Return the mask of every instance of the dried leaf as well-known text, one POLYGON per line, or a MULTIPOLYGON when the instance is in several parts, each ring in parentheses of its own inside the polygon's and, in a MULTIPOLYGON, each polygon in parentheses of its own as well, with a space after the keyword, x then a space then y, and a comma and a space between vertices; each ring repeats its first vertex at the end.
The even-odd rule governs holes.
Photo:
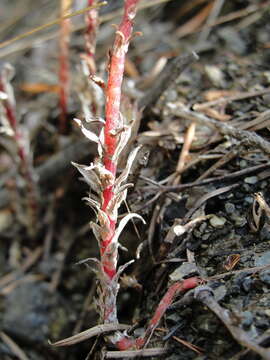
POLYGON ((119 135, 120 138, 119 138, 117 147, 114 154, 112 158, 113 161, 117 162, 121 153, 127 144, 131 134, 131 129, 130 125, 129 127, 124 126, 119 135))
POLYGON ((138 148, 133 149, 128 158, 127 162, 126 167, 122 172, 120 176, 116 179, 115 184, 116 191, 118 191, 117 188, 121 186, 121 184, 127 180, 129 174, 133 163, 136 157, 139 150, 140 150, 141 146, 136 147, 138 148))
POLYGON ((226 259, 223 265, 224 268, 228 271, 230 271, 234 269, 234 268, 240 260, 241 256, 240 254, 231 254, 233 255, 229 255, 226 259))
POLYGON ((95 166, 92 164, 89 166, 87 166, 75 163, 76 162, 72 162, 72 165, 76 167, 78 171, 82 174, 84 179, 94 192, 95 191, 98 195, 102 191, 101 182, 99 177, 94 170, 95 166))
POLYGON ((115 232, 115 233, 114 237, 117 241, 122 231, 126 225, 129 220, 133 218, 137 218, 140 219, 145 225, 145 222, 143 218, 139 215, 135 213, 131 213, 127 215, 126 215, 120 222, 115 232))
POLYGON ((76 118, 74 118, 74 120, 81 129, 82 132, 85 136, 86 137, 90 140, 98 144, 99 144, 100 140, 98 136, 93 132, 89 130, 84 127, 81 120, 76 118))
POLYGON ((130 261, 119 267, 117 272, 113 279, 114 282, 115 280, 118 284, 118 280, 120 276, 127 267, 133 263, 134 263, 134 260, 130 260, 130 261))

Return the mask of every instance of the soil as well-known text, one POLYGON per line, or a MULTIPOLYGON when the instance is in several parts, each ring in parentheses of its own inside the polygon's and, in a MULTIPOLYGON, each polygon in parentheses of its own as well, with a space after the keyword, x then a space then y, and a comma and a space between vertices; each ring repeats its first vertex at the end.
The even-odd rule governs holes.
MULTIPOLYGON (((177 297, 153 334, 148 347, 166 347, 167 355, 151 357, 172 360, 237 359, 245 360, 270 359, 270 354, 264 356, 253 350, 252 341, 265 351, 270 344, 270 217, 270 113, 269 109, 270 93, 270 2, 262 0, 182 1, 173 0, 148 7, 138 12, 134 28, 144 34, 133 39, 128 55, 123 102, 128 98, 135 104, 144 104, 140 122, 135 125, 133 144, 129 144, 128 153, 136 143, 143 144, 129 181, 136 185, 129 190, 126 207, 121 208, 121 217, 128 211, 140 213, 147 225, 135 222, 129 224, 120 238, 119 265, 140 256, 122 275, 118 302, 119 322, 132 325, 136 324, 135 337, 140 335, 170 284, 194 275, 199 276, 227 316, 227 323, 218 317, 209 306, 198 299, 192 290, 177 297), (190 54, 186 64, 175 71, 174 58, 190 54), (194 127, 195 133, 184 157, 183 150, 194 127), (244 347, 240 336, 243 332, 251 343, 244 347), (193 117, 178 115, 176 109, 193 113, 193 117), (234 336, 228 327, 228 322, 232 322, 238 336, 234 336), (203 121, 196 119, 198 114, 204 117, 203 121), (182 153, 183 163, 178 166, 182 153), (174 71, 173 81, 169 75, 174 71)), ((89 92, 79 63, 84 49, 83 16, 73 17, 73 30, 70 42, 71 83, 67 117, 68 125, 64 135, 59 132, 58 79, 58 30, 55 26, 0 47, 0 67, 8 62, 15 68, 15 75, 11 82, 15 93, 17 115, 24 133, 30 138, 30 150, 39 192, 37 209, 32 213, 27 210, 29 190, 20 174, 14 145, 8 136, 1 134, 0 165, 0 330, 0 358, 4 360, 73 360, 102 358, 105 341, 100 337, 65 348, 54 348, 50 343, 97 325, 98 319, 95 303, 96 278, 87 259, 99 257, 98 247, 89 225, 96 215, 82 200, 89 190, 70 161, 88 164, 96 157, 95 146, 84 139, 73 119, 84 117, 79 95, 89 92)), ((0 35, 3 42, 58 17, 57 2, 50 0, 1 1, 1 20, 0 35)), ((109 25, 120 20, 115 14, 122 6, 122 1, 110 1, 101 10, 101 23, 97 39, 96 62, 99 75, 106 79, 107 52, 112 44, 115 29, 109 25)), ((98 110, 103 117, 103 99, 98 102, 98 110)), ((74 0, 74 11, 82 7, 81 2, 74 0)))

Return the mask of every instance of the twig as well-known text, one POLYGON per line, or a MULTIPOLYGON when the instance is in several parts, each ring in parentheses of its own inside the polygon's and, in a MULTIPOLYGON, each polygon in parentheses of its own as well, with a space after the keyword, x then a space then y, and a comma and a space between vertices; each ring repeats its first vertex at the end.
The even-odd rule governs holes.
POLYGON ((234 101, 238 101, 250 98, 264 95, 269 93, 270 92, 270 88, 266 88, 262 90, 261 90, 246 92, 240 93, 232 96, 219 98, 219 99, 198 104, 194 104, 193 107, 194 110, 200 110, 213 106, 226 104, 230 103, 234 101))
POLYGON ((190 53, 192 54, 187 54, 178 56, 167 64, 162 73, 153 86, 143 97, 139 102, 139 107, 144 109, 144 113, 146 114, 151 111, 153 106, 162 94, 168 87, 174 83, 181 73, 195 61, 198 60, 198 55, 194 52, 190 53))
POLYGON ((242 177, 246 176, 249 174, 258 173, 266 169, 270 168, 270 162, 267 162, 267 163, 259 165, 255 165, 255 166, 240 170, 233 173, 221 176, 214 178, 207 179, 200 181, 196 181, 191 183, 187 183, 174 186, 164 186, 162 187, 163 191, 178 191, 176 190, 182 191, 189 188, 197 186, 201 186, 206 185, 212 183, 218 183, 225 182, 238 179, 242 177))
POLYGON ((16 357, 18 357, 19 360, 29 360, 29 358, 21 348, 6 334, 3 331, 2 333, 1 331, 0 336, 3 341, 11 350, 16 357))
POLYGON ((116 323, 118 324, 116 324, 111 323, 109 324, 98 325, 75 335, 64 339, 54 343, 51 343, 51 345, 58 347, 66 346, 70 346, 74 344, 76 344, 96 336, 106 333, 108 333, 121 330, 127 330, 131 327, 128 325, 116 323))
POLYGON ((113 359, 113 358, 117 359, 130 358, 143 357, 147 357, 160 356, 165 354, 169 351, 168 350, 167 348, 147 348, 149 349, 136 350, 116 351, 106 351, 104 354, 105 359, 113 359))
POLYGON ((239 270, 236 270, 220 274, 211 276, 206 279, 207 281, 212 280, 217 280, 222 279, 229 276, 236 275, 243 273, 252 274, 262 271, 270 269, 270 264, 262 266, 247 268, 239 270))
POLYGON ((246 7, 246 8, 236 11, 235 11, 223 16, 221 16, 215 21, 208 24, 209 28, 210 27, 226 23, 240 18, 245 17, 257 11, 261 11, 265 9, 269 6, 269 1, 267 1, 262 4, 256 5, 251 5, 246 7))
POLYGON ((195 135, 196 126, 196 122, 192 122, 189 126, 187 132, 186 131, 184 142, 179 159, 177 164, 176 171, 176 176, 174 180, 173 181, 173 185, 177 185, 180 181, 181 177, 180 174, 184 167, 187 161, 188 156, 191 145, 195 135))
POLYGON ((210 33, 211 29, 211 27, 209 27, 209 24, 213 23, 215 21, 219 14, 221 10, 224 3, 224 0, 215 0, 215 2, 213 8, 212 8, 205 25, 204 25, 199 37, 198 42, 198 43, 202 43, 206 41, 210 33))
POLYGON ((208 177, 219 168, 221 167, 233 159, 239 154, 239 150, 240 144, 237 144, 233 149, 228 152, 223 156, 215 163, 206 170, 202 175, 198 177, 196 181, 200 181, 208 177))
MULTIPOLYGON (((255 339, 257 343, 261 345, 263 343, 268 340, 269 340, 270 336, 270 332, 268 328, 263 334, 259 336, 255 339)), ((246 349, 244 350, 243 350, 233 356, 232 356, 231 360, 238 360, 242 358, 242 356, 247 355, 250 351, 250 349, 246 349)))
POLYGON ((181 38, 186 36, 194 32, 200 28, 203 23, 208 16, 209 12, 211 12, 212 9, 214 4, 211 0, 196 14, 189 20, 187 21, 177 29, 175 33, 178 38, 181 38))
POLYGON ((236 325, 234 320, 229 310, 225 309, 218 304, 213 295, 212 289, 208 287, 203 286, 197 288, 194 293, 195 299, 201 302, 205 305, 212 311, 214 312, 216 316, 220 319, 227 328, 235 340, 242 345, 255 352, 262 356, 263 359, 268 360, 270 359, 270 350, 264 348, 260 346, 255 342, 251 339, 249 337, 246 332, 236 325))
POLYGON ((184 223, 193 215, 195 211, 199 209, 205 202, 214 197, 218 196, 222 194, 230 191, 233 189, 234 189, 240 185, 241 184, 238 183, 217 189, 208 193, 200 198, 195 204, 187 213, 184 218, 184 223))
MULTIPOLYGON (((183 117, 189 120, 199 122, 207 126, 213 127, 217 129, 225 135, 229 135, 236 138, 240 140, 244 140, 246 145, 252 147, 259 148, 265 152, 265 153, 270 154, 270 142, 266 141, 260 136, 253 132, 238 129, 228 124, 217 121, 202 114, 194 111, 192 111, 187 108, 183 106, 177 106, 174 104, 167 104, 172 113, 176 116, 183 117)), ((270 93, 270 88, 266 90, 270 93)))

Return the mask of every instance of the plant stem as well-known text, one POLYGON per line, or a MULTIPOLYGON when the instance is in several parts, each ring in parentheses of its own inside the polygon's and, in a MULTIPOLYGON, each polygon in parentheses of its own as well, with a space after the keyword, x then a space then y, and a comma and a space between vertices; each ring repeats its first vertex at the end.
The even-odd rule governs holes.
MULTIPOLYGON (((120 114, 121 87, 123 78, 125 59, 133 28, 133 22, 136 12, 136 6, 139 0, 126 0, 125 5, 123 19, 117 31, 110 58, 108 82, 106 92, 106 107, 105 116, 104 141, 105 145, 103 163, 106 169, 115 177, 117 168, 117 159, 114 158, 119 139, 119 133, 123 127, 120 114)), ((105 188, 103 192, 103 198, 102 209, 108 216, 110 224, 110 230, 106 237, 102 240, 100 248, 101 256, 101 265, 104 272, 108 277, 112 281, 116 274, 117 270, 117 266, 118 250, 116 245, 112 241, 114 236, 117 219, 113 218, 109 213, 109 206, 115 196, 114 189, 114 185, 110 185, 105 188)), ((104 310, 104 322, 108 322, 110 318, 115 321, 116 315, 116 299, 112 299, 108 302, 114 305, 110 308, 104 310), (115 315, 111 317, 111 313, 114 313, 115 315)), ((112 291, 107 289, 106 293, 108 297, 113 296, 112 291)))
POLYGON ((25 182, 26 189, 27 193, 25 194, 26 198, 27 214, 27 224, 26 224, 28 231, 29 235, 33 236, 35 234, 36 226, 36 217, 38 210, 37 189, 37 185, 34 176, 31 160, 29 156, 27 148, 28 148, 27 140, 24 136, 18 124, 16 113, 13 103, 9 97, 10 95, 5 81, 0 77, 0 91, 6 94, 7 98, 3 102, 6 117, 12 130, 12 134, 16 147, 16 151, 19 159, 18 170, 25 182))
MULTIPOLYGON (((89 72, 92 74, 96 74, 96 66, 94 57, 95 55, 96 44, 96 40, 97 32, 99 24, 98 15, 98 9, 94 8, 87 12, 85 18, 86 23, 85 40, 85 46, 86 50, 87 62, 89 68, 89 72)), ((88 0, 88 6, 92 6, 95 5, 95 0, 88 0)))

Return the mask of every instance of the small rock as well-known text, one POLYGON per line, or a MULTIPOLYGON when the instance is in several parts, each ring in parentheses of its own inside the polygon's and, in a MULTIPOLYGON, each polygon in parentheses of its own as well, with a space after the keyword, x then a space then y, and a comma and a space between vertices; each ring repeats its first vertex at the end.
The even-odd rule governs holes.
POLYGON ((215 228, 222 228, 226 222, 226 219, 224 217, 220 217, 213 215, 215 216, 212 216, 209 222, 210 222, 211 226, 213 226, 215 228))
POLYGON ((223 72, 221 71, 219 67, 212 65, 206 65, 205 68, 205 72, 207 76, 214 86, 218 87, 222 87, 221 88, 225 86, 225 81, 223 72))
POLYGON ((225 211, 229 214, 233 213, 235 210, 235 205, 232 203, 229 202, 225 203, 225 211))
POLYGON ((18 337, 33 341, 45 341, 49 334, 48 310, 49 298, 51 295, 46 284, 24 283, 13 290, 7 298, 6 305, 6 309, 3 320, 3 326, 6 331, 18 337))
POLYGON ((252 184, 252 185, 257 183, 258 181, 258 177, 256 176, 251 176, 246 178, 245 177, 244 182, 248 184, 252 184))
POLYGON ((233 219, 235 224, 235 226, 240 227, 244 227, 242 226, 246 225, 247 221, 245 217, 237 216, 236 215, 233 219))
POLYGON ((259 255, 255 254, 255 266, 263 266, 269 264, 270 264, 270 251, 268 251, 264 252, 265 253, 259 255))
POLYGON ((227 289, 225 285, 223 284, 218 284, 220 285, 214 288, 212 288, 214 292, 214 294, 216 301, 220 301, 221 300, 225 297, 227 293, 227 289))
POLYGON ((196 265, 194 263, 184 262, 181 266, 177 268, 174 272, 169 275, 170 280, 173 282, 180 281, 185 277, 187 276, 198 272, 197 269, 196 265))
POLYGON ((245 328, 249 328, 251 325, 253 321, 253 314, 249 311, 245 311, 241 314, 243 315, 242 326, 245 328))
POLYGON ((245 202, 249 204, 253 204, 254 198, 250 196, 246 196, 244 199, 245 202))
POLYGON ((242 287, 245 292, 249 292, 251 288, 254 281, 253 280, 251 277, 247 277, 243 280, 242 285, 242 287))
POLYGON ((239 165, 241 169, 243 169, 247 167, 247 165, 248 165, 246 160, 240 160, 239 165))

